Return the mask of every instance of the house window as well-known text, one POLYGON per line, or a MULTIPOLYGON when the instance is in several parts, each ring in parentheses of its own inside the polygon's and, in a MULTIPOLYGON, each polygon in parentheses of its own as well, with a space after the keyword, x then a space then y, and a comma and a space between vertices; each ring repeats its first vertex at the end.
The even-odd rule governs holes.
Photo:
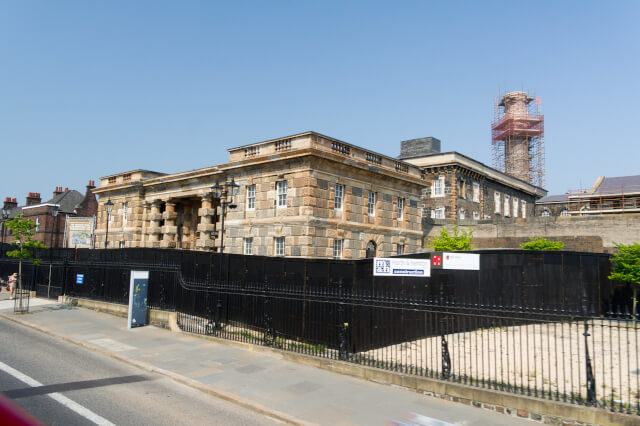
POLYGON ((524 218, 528 217, 527 216, 527 210, 526 212, 527 202, 525 200, 521 200, 522 216, 524 218))
POLYGON ((287 201, 287 182, 285 181, 279 181, 276 183, 277 197, 277 207, 286 207, 287 201))
POLYGON ((128 206, 128 202, 124 202, 123 204, 122 213, 122 226, 124 227, 126 225, 127 221, 128 206))
POLYGON ((544 217, 549 217, 550 215, 550 213, 548 209, 544 208, 541 213, 541 216, 544 217))
POLYGON ((341 259, 343 255, 343 241, 345 241, 341 239, 339 240, 334 240, 333 245, 333 257, 337 259, 341 259))
POLYGON ((373 258, 376 256, 377 246, 375 242, 374 241, 370 241, 367 243, 366 250, 366 258, 373 258))
POLYGON ((500 193, 496 192, 494 194, 494 213, 495 213, 499 214, 501 210, 500 207, 501 203, 500 198, 500 193))
POLYGON ((472 187, 473 189, 473 201, 479 203, 480 201, 480 187, 479 183, 475 182, 474 182, 472 187))
POLYGON ((40 221, 39 217, 37 218, 36 219, 35 224, 36 226, 35 231, 37 232, 39 231, 40 221))
POLYGON ((475 211, 473 211, 472 216, 474 220, 478 220, 480 219, 480 215, 479 212, 475 211))
POLYGON ((244 241, 244 255, 253 255, 253 238, 249 237, 251 238, 245 238, 244 241))
POLYGON ((403 219, 404 211, 404 207, 405 199, 400 197, 398 197, 397 202, 397 219, 398 221, 402 221, 403 219))
POLYGON ((510 196, 508 195, 504 195, 504 204, 503 213, 505 217, 511 216, 510 215, 510 196))
POLYGON ((404 245, 402 244, 398 244, 396 250, 396 255, 403 255, 404 253, 404 245))
POLYGON ((275 238, 275 256, 284 256, 285 254, 285 237, 279 237, 275 238))
POLYGON ((562 209, 562 210, 560 214, 560 216, 569 216, 569 213, 567 208, 566 208, 562 209))
POLYGON ((444 196, 444 190, 445 180, 444 176, 439 177, 433 181, 432 192, 432 197, 440 197, 444 196))
POLYGON ((125 248, 125 243, 124 241, 120 241, 119 244, 119 248, 121 249, 125 248))
POLYGON ((445 208, 443 207, 438 207, 440 208, 436 208, 431 211, 431 217, 434 219, 444 219, 445 217, 445 208))
POLYGON ((375 216, 376 192, 369 192, 368 195, 368 215, 371 216, 375 216))
POLYGON ((335 184, 334 205, 334 209, 337 210, 342 210, 343 208, 344 190, 344 186, 339 184, 335 184))
POLYGON ((518 200, 519 199, 515 198, 513 200, 513 215, 514 217, 518 217, 519 205, 518 200))
POLYGON ((246 209, 249 210, 255 210, 255 194, 256 186, 254 185, 250 185, 246 187, 247 192, 246 201, 246 209))
POLYGON ((465 218, 465 211, 464 209, 460 209, 459 214, 460 220, 464 220, 465 218))

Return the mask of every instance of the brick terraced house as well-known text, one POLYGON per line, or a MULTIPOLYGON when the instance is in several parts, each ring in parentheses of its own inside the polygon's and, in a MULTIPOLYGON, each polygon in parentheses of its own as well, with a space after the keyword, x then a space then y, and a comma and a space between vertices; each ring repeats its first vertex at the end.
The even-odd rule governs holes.
POLYGON ((197 250, 220 250, 221 199, 212 197, 212 185, 233 181, 239 186, 237 195, 225 199, 236 208, 227 208, 224 220, 224 251, 228 253, 282 256, 357 259, 369 256, 389 256, 423 251, 423 218, 478 220, 504 216, 514 218, 532 214, 535 200, 547 192, 457 153, 439 153, 440 141, 431 137, 402 142, 402 152, 399 158, 388 157, 314 132, 305 133, 229 149, 229 162, 208 168, 173 174, 136 170, 100 178, 100 187, 93 191, 100 197, 96 231, 96 247, 104 247, 109 216, 108 242, 109 248, 158 247, 197 250), (105 205, 108 199, 113 203, 112 213, 108 216, 105 205))

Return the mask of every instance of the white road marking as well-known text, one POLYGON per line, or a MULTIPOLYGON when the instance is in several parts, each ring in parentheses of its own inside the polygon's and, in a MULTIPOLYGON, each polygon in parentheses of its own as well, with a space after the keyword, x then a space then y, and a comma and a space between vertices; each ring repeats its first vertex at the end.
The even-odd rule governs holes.
MULTIPOLYGON (((98 425, 105 426, 115 426, 115 425, 97 414, 59 393, 52 393, 47 395, 59 403, 75 412, 81 416, 98 425)), ((0 370, 1 370, 9 374, 15 378, 32 387, 38 387, 43 386, 43 384, 4 363, 0 362, 0 370)))

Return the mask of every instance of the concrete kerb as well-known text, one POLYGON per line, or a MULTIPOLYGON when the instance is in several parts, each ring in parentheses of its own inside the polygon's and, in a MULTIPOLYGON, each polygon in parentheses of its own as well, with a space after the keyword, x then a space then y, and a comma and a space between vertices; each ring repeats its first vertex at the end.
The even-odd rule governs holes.
POLYGON ((205 393, 232 403, 239 406, 257 413, 291 425, 308 426, 316 426, 316 424, 299 419, 295 417, 270 408, 251 400, 246 399, 234 394, 213 388, 189 378, 161 368, 111 352, 103 348, 55 332, 12 316, 0 313, 0 317, 38 331, 56 338, 128 364, 148 372, 161 375, 182 384, 193 388, 205 393))
MULTIPOLYGON (((229 340, 212 336, 196 335, 201 338, 208 339, 221 344, 239 347, 254 351, 268 352, 283 359, 378 383, 403 387, 416 392, 478 407, 497 406, 504 408, 504 412, 512 412, 516 415, 526 412, 528 417, 536 421, 539 416, 559 419, 559 425, 564 421, 577 421, 583 424, 618 425, 629 426, 638 424, 638 416, 623 414, 597 408, 503 392, 486 388, 481 388, 425 377, 404 374, 326 358, 321 358, 293 352, 284 351, 264 346, 229 340)), ((68 298, 59 299, 67 303, 121 316, 126 316, 127 306, 84 299, 68 298)), ((195 335, 182 331, 177 324, 177 316, 176 312, 156 311, 158 315, 153 315, 157 320, 156 325, 190 336, 195 335)), ((113 358, 124 359, 120 354, 113 358)), ((84 342, 79 343, 84 347, 84 342)))

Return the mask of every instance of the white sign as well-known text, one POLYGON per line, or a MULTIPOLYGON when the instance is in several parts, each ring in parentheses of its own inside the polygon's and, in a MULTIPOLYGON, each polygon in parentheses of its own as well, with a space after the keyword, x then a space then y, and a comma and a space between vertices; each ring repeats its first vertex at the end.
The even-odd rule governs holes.
POLYGON ((386 276, 409 277, 430 277, 430 259, 419 259, 397 258, 374 258, 373 267, 374 268, 373 272, 374 276, 386 276))
POLYGON ((442 268, 445 269, 473 270, 480 270, 480 254, 459 253, 455 253, 445 252, 442 255, 442 268))

